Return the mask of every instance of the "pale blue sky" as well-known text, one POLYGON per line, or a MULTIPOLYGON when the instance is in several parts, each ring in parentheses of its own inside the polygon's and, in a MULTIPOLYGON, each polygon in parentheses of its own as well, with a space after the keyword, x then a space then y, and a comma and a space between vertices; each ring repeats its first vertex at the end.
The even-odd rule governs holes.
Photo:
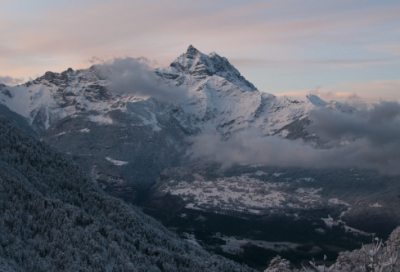
POLYGON ((27 79, 41 75, 48 70, 60 72, 70 67, 76 69, 90 66, 89 60, 93 57, 104 59, 129 56, 134 57, 144 56, 158 62, 158 66, 168 65, 191 44, 204 53, 214 51, 230 60, 242 73, 261 90, 275 94, 316 92, 326 99, 334 98, 342 100, 354 92, 368 101, 400 98, 400 1, 339 0, 325 1, 316 0, 244 1, 221 0, 217 2, 208 0, 198 1, 177 0, 171 1, 130 1, 126 0, 102 1, 58 1, 36 0, 14 1, 0 0, 1 15, 0 22, 0 77, 8 76, 27 79))

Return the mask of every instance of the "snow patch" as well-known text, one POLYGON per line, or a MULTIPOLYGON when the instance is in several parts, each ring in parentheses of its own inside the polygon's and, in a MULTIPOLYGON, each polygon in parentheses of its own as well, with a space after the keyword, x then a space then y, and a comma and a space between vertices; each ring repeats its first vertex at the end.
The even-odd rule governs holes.
POLYGON ((303 180, 309 182, 310 182, 314 181, 314 178, 300 178, 299 181, 303 180))
POLYGON ((96 123, 98 123, 104 125, 108 125, 113 124, 113 120, 109 117, 108 117, 101 115, 89 115, 88 117, 89 121, 96 123))
POLYGON ((156 116, 154 113, 150 112, 152 118, 148 119, 140 115, 137 116, 141 119, 142 119, 143 125, 151 126, 154 132, 160 131, 161 129, 161 128, 158 123, 156 116))
POLYGON ((214 181, 205 180, 201 175, 192 175, 196 179, 192 182, 171 180, 166 183, 160 188, 160 192, 165 194, 169 193, 173 195, 180 196, 185 203, 187 209, 201 210, 205 211, 209 210, 218 211, 222 213, 235 212, 258 215, 273 213, 275 209, 279 210, 283 210, 288 207, 299 209, 314 209, 326 205, 326 201, 319 195, 323 188, 304 188, 290 189, 291 184, 288 182, 269 182, 261 181, 250 174, 244 174, 239 176, 219 178, 214 181))
POLYGON ((328 214, 328 218, 321 218, 328 227, 332 228, 332 226, 338 226, 343 225, 344 228, 346 232, 349 232, 354 234, 357 235, 372 236, 372 234, 347 226, 345 222, 340 219, 339 220, 335 220, 329 215, 328 214))
POLYGON ((286 129, 284 130, 283 130, 278 134, 277 135, 282 137, 285 138, 286 138, 289 133, 290 132, 286 129))
POLYGON ((55 137, 63 135, 67 134, 65 133, 67 132, 62 132, 56 135, 55 136, 55 137))
POLYGON ((126 165, 129 163, 126 161, 122 161, 113 159, 109 157, 105 157, 105 159, 112 163, 114 163, 112 164, 119 166, 126 165))
POLYGON ((330 198, 328 201, 329 204, 340 205, 344 205, 349 206, 351 205, 343 201, 338 199, 339 198, 330 198))
POLYGON ((81 133, 89 133, 90 131, 90 129, 86 128, 79 130, 81 133))
POLYGON ((194 234, 191 234, 184 232, 183 235, 186 239, 186 241, 193 245, 197 246, 198 247, 202 248, 202 247, 197 241, 194 234))
POLYGON ((260 170, 256 171, 254 174, 257 176, 268 175, 268 174, 260 170))
POLYGON ((266 249, 271 250, 278 252, 286 251, 290 250, 294 250, 301 244, 297 244, 289 242, 271 242, 259 240, 246 239, 239 239, 235 237, 224 237, 220 238, 225 241, 226 243, 227 244, 221 246, 222 250, 225 252, 233 254, 239 254, 243 252, 243 246, 249 245, 261 247, 266 249))
POLYGON ((316 230, 315 228, 315 232, 317 232, 319 234, 324 234, 327 232, 325 230, 321 228, 317 228, 316 230))

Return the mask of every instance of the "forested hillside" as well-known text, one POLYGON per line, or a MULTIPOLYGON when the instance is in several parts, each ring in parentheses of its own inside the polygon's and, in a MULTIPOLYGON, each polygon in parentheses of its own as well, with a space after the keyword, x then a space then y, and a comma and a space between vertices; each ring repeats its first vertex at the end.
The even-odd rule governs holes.
POLYGON ((199 247, 183 241, 155 220, 145 215, 138 209, 125 203, 121 200, 107 195, 75 165, 67 157, 32 137, 27 135, 4 119, 0 117, 0 271, 251 271, 251 269, 206 252, 199 247))

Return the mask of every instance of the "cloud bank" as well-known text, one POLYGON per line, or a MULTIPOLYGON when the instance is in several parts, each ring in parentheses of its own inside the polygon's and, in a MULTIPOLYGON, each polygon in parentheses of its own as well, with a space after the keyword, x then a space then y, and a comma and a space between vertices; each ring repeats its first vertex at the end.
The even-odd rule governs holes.
POLYGON ((16 85, 20 84, 24 81, 23 78, 15 78, 8 76, 0 76, 0 84, 11 85, 16 85))
POLYGON ((129 58, 115 58, 111 61, 101 63, 101 64, 93 65, 101 77, 110 79, 110 83, 108 87, 110 91, 121 94, 133 94, 141 96, 147 96, 152 97, 160 101, 169 102, 174 102, 187 97, 187 90, 183 88, 179 88, 174 86, 169 86, 162 82, 159 79, 151 67, 149 59, 143 58, 129 58))
POLYGON ((306 129, 311 133, 315 133, 328 142, 324 146, 316 147, 299 139, 294 141, 271 136, 266 137, 253 131, 239 132, 226 141, 222 141, 220 135, 214 134, 203 134, 191 139, 192 145, 189 153, 192 159, 198 159, 209 160, 220 163, 226 166, 236 163, 245 164, 253 164, 272 165, 284 167, 329 168, 347 168, 356 167, 366 169, 375 169, 385 174, 400 174, 400 115, 400 105, 396 102, 381 102, 368 109, 366 108, 350 114, 328 109, 317 110, 311 113, 311 124, 306 129))

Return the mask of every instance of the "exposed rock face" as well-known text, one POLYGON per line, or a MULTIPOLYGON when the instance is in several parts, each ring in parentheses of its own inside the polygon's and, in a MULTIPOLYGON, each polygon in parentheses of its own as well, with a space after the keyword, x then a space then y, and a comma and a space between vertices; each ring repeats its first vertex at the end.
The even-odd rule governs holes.
POLYGON ((236 68, 231 65, 227 59, 213 52, 208 55, 203 54, 191 45, 188 48, 186 53, 180 56, 166 68, 160 69, 156 69, 156 73, 167 78, 176 80, 177 85, 186 84, 186 77, 193 77, 193 79, 197 81, 205 79, 214 75, 224 78, 233 84, 240 87, 245 90, 250 91, 258 91, 256 87, 242 76, 236 68))

